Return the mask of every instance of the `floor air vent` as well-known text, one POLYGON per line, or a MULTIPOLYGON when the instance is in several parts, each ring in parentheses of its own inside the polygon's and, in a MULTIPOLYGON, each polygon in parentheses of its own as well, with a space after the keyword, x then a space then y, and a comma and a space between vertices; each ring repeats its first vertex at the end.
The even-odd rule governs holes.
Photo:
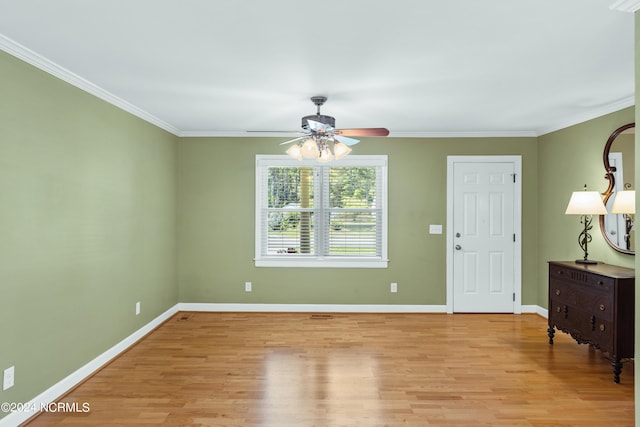
POLYGON ((313 314, 309 317, 313 320, 324 320, 333 318, 333 316, 329 314, 313 314))

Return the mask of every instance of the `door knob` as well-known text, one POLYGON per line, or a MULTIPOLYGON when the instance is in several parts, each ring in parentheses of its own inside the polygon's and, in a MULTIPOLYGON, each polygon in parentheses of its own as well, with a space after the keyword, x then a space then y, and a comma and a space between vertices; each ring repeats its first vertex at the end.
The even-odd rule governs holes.
POLYGON ((461 238, 461 234, 459 232, 455 234, 455 237, 459 238, 460 236, 461 238))
POLYGON ((459 245, 455 245, 455 249, 457 250, 461 250, 463 248, 459 245))

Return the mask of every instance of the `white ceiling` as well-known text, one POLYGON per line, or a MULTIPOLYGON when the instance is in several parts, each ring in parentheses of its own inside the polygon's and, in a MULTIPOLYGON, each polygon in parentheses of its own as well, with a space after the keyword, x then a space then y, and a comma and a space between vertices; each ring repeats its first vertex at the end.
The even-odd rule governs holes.
POLYGON ((315 113, 315 107, 308 98, 315 94, 329 97, 321 113, 336 116, 337 127, 388 127, 392 136, 539 135, 634 105, 634 14, 610 8, 613 0, 393 0, 329 0, 319 1, 289 0, 0 0, 0 48, 178 135, 263 135, 246 131, 278 131, 299 130, 301 116, 315 113))

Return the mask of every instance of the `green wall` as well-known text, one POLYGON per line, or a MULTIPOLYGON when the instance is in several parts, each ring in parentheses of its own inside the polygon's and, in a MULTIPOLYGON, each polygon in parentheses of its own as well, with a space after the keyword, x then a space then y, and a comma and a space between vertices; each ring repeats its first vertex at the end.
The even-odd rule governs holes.
POLYGON ((522 155, 523 167, 523 304, 537 304, 537 183, 536 174, 538 164, 536 138, 516 138, 368 139, 354 147, 354 154, 388 154, 389 167, 389 267, 385 269, 340 269, 254 268, 254 230, 255 154, 282 154, 281 138, 182 138, 179 143, 179 277, 181 302, 216 303, 374 304, 403 304, 444 305, 446 292, 446 235, 429 235, 429 224, 446 224, 446 159, 448 155, 522 155), (398 294, 389 293, 390 282, 398 282, 398 294), (246 281, 253 282, 253 292, 246 293, 243 286, 246 281))
MULTIPOLYGON (((539 203, 537 208, 540 232, 539 242, 538 295, 537 305, 547 308, 547 260, 572 260, 582 258, 583 253, 578 244, 578 235, 582 229, 579 216, 563 215, 572 192, 582 190, 585 184, 591 190, 605 192, 609 182, 604 179, 603 148, 611 133, 624 124, 634 122, 634 108, 632 107, 545 135, 538 138, 538 154, 539 164, 538 179, 539 203)), ((601 233, 597 219, 593 219, 592 239, 589 245, 589 258, 608 263, 634 268, 635 257, 616 252, 607 245, 601 233)))
POLYGON ((177 138, 172 135, 0 51, 0 235, 0 371, 14 364, 16 386, 0 393, 1 402, 26 402, 96 357, 177 303, 176 234, 177 163, 177 138), (141 315, 135 316, 136 301, 143 303, 141 315))

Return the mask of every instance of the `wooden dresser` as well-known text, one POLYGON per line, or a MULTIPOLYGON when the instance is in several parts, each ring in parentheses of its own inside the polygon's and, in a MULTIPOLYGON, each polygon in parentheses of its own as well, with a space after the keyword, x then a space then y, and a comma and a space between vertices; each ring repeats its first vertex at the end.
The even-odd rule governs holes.
POLYGON ((614 375, 614 382, 619 383, 622 366, 621 360, 634 357, 634 297, 635 273, 633 269, 600 263, 591 265, 578 264, 573 261, 551 261, 549 265, 548 338, 552 346, 556 328, 569 334, 580 344, 589 344, 607 354, 611 362, 614 375))

